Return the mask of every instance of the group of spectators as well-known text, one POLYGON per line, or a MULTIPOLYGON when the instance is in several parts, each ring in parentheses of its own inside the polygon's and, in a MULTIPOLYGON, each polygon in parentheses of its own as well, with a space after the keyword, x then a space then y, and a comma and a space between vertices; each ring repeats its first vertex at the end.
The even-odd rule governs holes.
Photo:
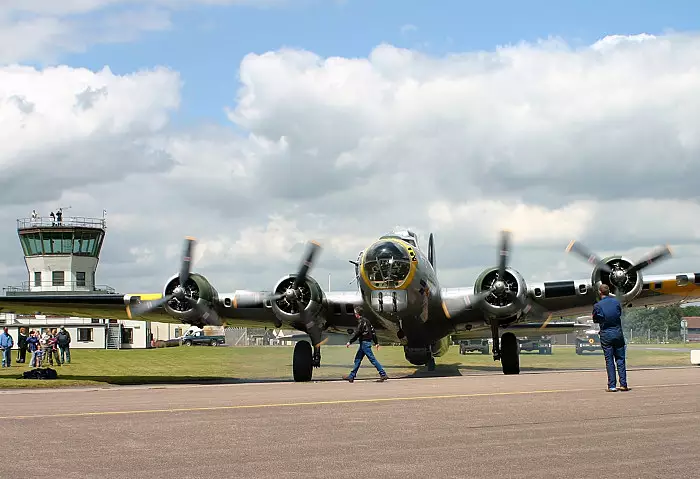
MULTIPOLYGON (((71 336, 63 325, 58 329, 48 329, 43 332, 36 330, 31 330, 27 336, 25 328, 20 328, 17 343, 17 363, 26 363, 26 356, 27 352, 31 353, 29 367, 41 367, 45 364, 54 365, 54 359, 57 366, 71 362, 70 351, 71 336)), ((11 367, 12 356, 11 351, 14 346, 14 339, 9 333, 6 326, 0 337, 0 352, 2 352, 2 367, 11 367)))

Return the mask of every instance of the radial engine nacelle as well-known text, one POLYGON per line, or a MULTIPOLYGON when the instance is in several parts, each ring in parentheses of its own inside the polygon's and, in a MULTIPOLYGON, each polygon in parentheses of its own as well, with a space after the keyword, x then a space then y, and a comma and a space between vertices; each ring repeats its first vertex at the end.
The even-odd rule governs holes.
POLYGON ((293 291, 292 287, 298 274, 291 274, 281 278, 276 284, 273 289, 273 295, 280 295, 279 299, 273 300, 271 303, 273 312, 279 321, 290 324, 300 321, 300 313, 298 300, 305 305, 304 310, 309 313, 308 317, 315 317, 321 309, 324 302, 324 294, 319 284, 312 277, 307 275, 305 279, 300 285, 297 291, 293 291))
POLYGON ((597 291, 601 284, 605 284, 609 286, 611 295, 616 297, 623 305, 635 299, 642 290, 643 284, 642 272, 640 270, 629 272, 634 263, 628 259, 622 256, 611 256, 602 259, 602 262, 611 268, 612 272, 603 271, 600 267, 596 267, 593 271, 591 279, 591 283, 597 291))
MULTIPOLYGON (((189 277, 185 283, 184 287, 186 295, 192 298, 198 303, 211 308, 214 303, 218 301, 218 292, 205 277, 197 273, 190 273, 189 277)), ((177 298, 172 298, 162 306, 166 312, 171 316, 186 324, 198 324, 201 314, 193 305, 188 302, 178 300, 177 298)), ((167 281, 163 295, 170 295, 180 283, 179 279, 179 275, 174 275, 167 281)))
POLYGON ((474 287, 474 294, 478 294, 490 289, 494 290, 484 300, 479 303, 479 307, 489 315, 500 318, 507 318, 519 314, 527 305, 526 299, 527 291, 526 283, 522 275, 517 271, 511 268, 506 268, 503 280, 499 285, 498 276, 499 267, 493 267, 485 270, 481 273, 475 282, 474 287))

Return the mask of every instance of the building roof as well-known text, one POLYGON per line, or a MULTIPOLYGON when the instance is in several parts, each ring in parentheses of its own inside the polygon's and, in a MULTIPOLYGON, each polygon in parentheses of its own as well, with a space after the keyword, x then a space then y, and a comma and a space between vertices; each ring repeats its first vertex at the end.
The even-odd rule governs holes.
POLYGON ((693 317, 684 317, 684 318, 687 322, 687 327, 690 329, 700 329, 700 316, 697 316, 693 317))

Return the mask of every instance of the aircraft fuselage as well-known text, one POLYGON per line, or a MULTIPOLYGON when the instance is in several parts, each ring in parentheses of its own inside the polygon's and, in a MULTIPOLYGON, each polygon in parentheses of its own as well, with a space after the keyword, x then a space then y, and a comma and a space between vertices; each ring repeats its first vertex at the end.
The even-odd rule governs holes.
POLYGON ((361 253, 358 263, 358 287, 365 303, 377 321, 381 322, 384 327, 395 332, 406 348, 408 358, 410 351, 415 351, 415 363, 426 364, 419 356, 427 356, 426 348, 431 350, 431 356, 441 356, 447 349, 451 327, 450 321, 443 312, 439 284, 435 270, 428 259, 418 247, 405 240, 396 237, 386 236, 381 238, 361 253))

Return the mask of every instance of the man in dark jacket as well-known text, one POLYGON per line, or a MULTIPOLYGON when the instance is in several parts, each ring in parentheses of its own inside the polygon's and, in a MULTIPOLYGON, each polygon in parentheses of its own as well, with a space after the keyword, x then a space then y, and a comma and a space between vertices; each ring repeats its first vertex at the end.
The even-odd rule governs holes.
POLYGON ((70 346, 71 338, 69 333, 65 328, 65 326, 61 326, 59 331, 57 334, 57 343, 60 353, 60 357, 61 363, 66 363, 70 364, 71 360, 70 351, 70 346))
POLYGON ((616 364, 619 377, 620 386, 619 390, 628 392, 625 358, 625 341, 621 323, 622 307, 619 300, 609 296, 610 290, 609 286, 602 283, 599 289, 601 297, 600 301, 596 303, 593 309, 593 321, 600 325, 600 336, 601 344, 605 357, 608 380, 607 392, 617 392, 617 381, 615 368, 616 364))
POLYGON ((355 316, 358 321, 358 326, 354 334, 345 346, 348 347, 359 338, 360 342, 359 347, 355 357, 354 367, 350 374, 342 377, 348 381, 353 382, 356 376, 362 361, 365 356, 369 359, 372 365, 376 368, 380 375, 380 381, 384 381, 389 378, 381 365, 375 357, 372 351, 372 343, 376 344, 379 349, 378 342, 374 328, 369 320, 362 314, 363 310, 361 306, 355 306, 355 316))
POLYGON ((26 363, 27 341, 28 337, 26 333, 26 330, 23 326, 19 331, 17 344, 18 348, 17 363, 26 363))

